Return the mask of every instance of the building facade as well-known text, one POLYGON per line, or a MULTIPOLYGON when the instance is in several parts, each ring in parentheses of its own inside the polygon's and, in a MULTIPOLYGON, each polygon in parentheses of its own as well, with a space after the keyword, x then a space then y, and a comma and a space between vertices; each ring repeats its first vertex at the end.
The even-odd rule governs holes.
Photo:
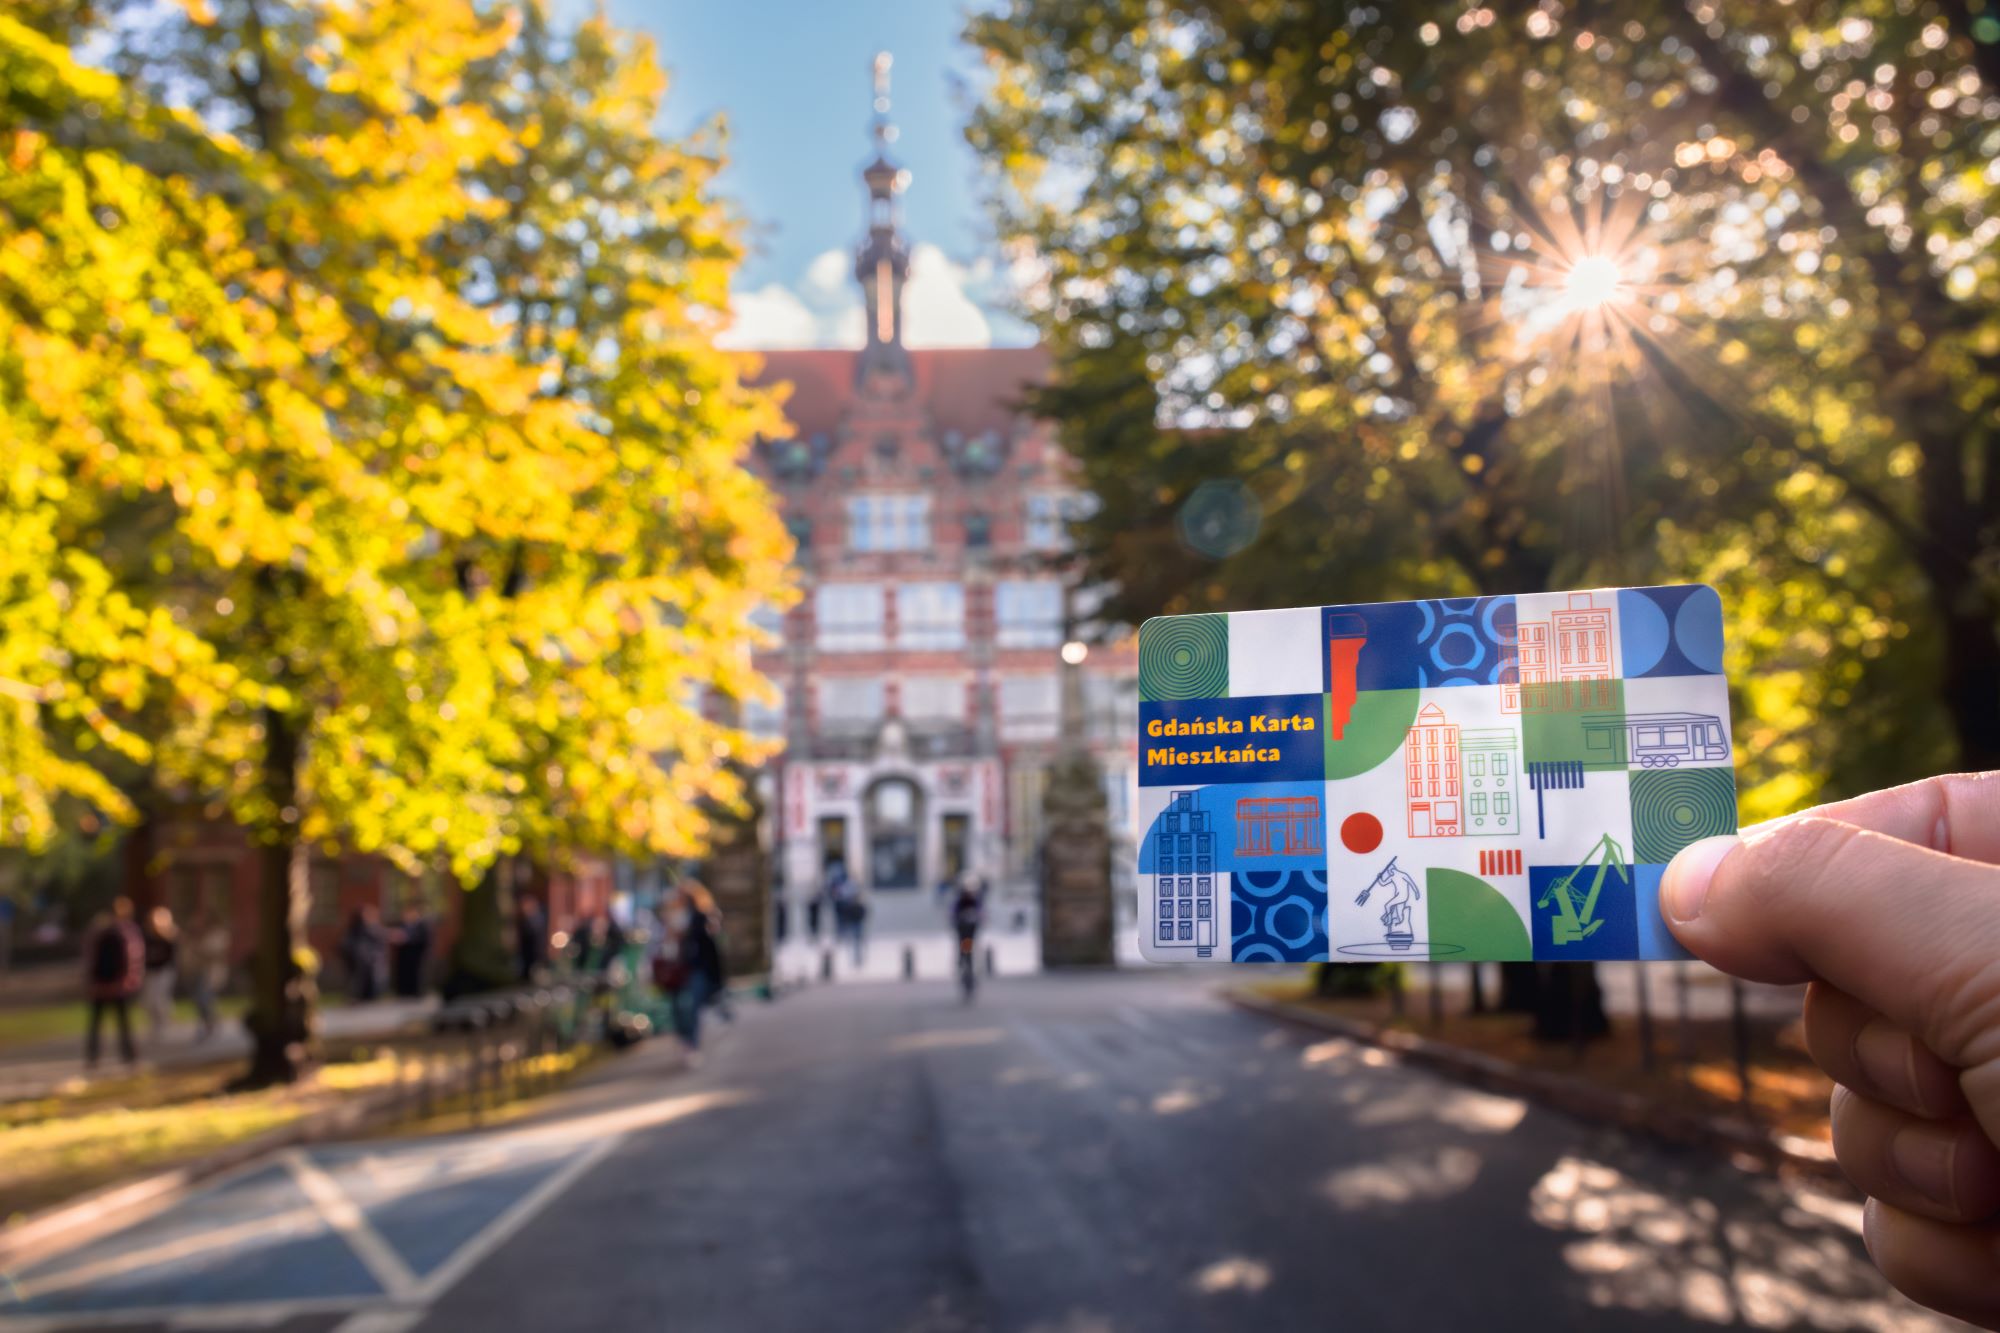
MULTIPOLYGON (((875 158, 863 169, 868 222, 853 268, 867 310, 864 347, 763 352, 758 382, 789 384, 787 435, 759 442, 754 464, 779 501, 796 542, 801 600, 768 626, 782 642, 759 652, 758 665, 783 695, 777 710, 753 710, 748 725, 784 742, 767 784, 783 891, 795 902, 820 887, 836 864, 875 895, 909 894, 917 902, 943 880, 960 874, 1025 893, 1037 878, 1044 773, 1063 728, 1060 649, 1074 631, 1074 577, 1067 554, 1067 521, 1087 502, 1050 427, 1022 411, 1022 398, 1047 372, 1040 348, 911 349, 904 342, 903 290, 910 262, 895 203, 907 177, 889 158, 885 89, 878 88, 875 158)), ((1082 728, 1104 766, 1114 837, 1129 843, 1135 798, 1136 657, 1129 642, 1093 645, 1084 664, 1082 728)))

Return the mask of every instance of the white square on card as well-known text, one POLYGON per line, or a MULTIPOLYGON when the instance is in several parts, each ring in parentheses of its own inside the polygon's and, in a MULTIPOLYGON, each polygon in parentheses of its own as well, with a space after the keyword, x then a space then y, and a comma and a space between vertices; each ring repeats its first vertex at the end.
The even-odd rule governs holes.
POLYGON ((1323 693, 1321 611, 1316 607, 1236 613, 1229 614, 1229 693, 1234 697, 1323 693))

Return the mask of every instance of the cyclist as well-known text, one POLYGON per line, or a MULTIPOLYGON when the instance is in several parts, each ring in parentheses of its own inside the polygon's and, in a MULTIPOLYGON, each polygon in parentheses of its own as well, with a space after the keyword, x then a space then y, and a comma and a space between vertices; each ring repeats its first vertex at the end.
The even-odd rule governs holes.
POLYGON ((964 999, 971 1001, 976 985, 976 971, 974 961, 976 937, 984 918, 983 899, 968 882, 961 880, 951 906, 950 919, 958 944, 958 976, 964 999))

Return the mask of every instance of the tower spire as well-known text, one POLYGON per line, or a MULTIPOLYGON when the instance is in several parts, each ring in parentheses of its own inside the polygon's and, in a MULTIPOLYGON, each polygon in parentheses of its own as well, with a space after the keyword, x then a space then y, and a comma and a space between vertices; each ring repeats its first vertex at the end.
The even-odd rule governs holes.
POLYGON ((875 147, 874 157, 861 172, 868 195, 867 234, 856 253, 855 276, 862 288, 867 312, 867 341, 856 372, 864 380, 874 368, 907 373, 908 364, 903 342, 901 295, 908 271, 909 251, 899 229, 895 198, 907 184, 908 175, 890 158, 890 147, 897 135, 889 118, 891 55, 885 51, 875 55, 872 65, 873 91, 871 133, 875 147))

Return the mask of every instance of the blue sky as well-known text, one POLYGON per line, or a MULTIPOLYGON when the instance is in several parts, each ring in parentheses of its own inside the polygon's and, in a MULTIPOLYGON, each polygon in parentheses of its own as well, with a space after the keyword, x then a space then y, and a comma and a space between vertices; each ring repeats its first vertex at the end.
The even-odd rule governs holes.
POLYGON ((968 90, 978 77, 978 61, 960 40, 965 8, 945 0, 609 0, 614 21, 653 36, 671 80, 662 129, 679 133, 719 113, 728 122, 730 164, 723 185, 752 223, 752 252, 737 282, 735 341, 747 345, 839 345, 860 341, 859 293, 847 269, 863 217, 859 169, 870 155, 870 66, 876 50, 891 51, 895 156, 912 175, 903 203, 904 230, 917 249, 907 303, 910 341, 919 345, 1020 344, 1033 335, 1002 312, 1001 265, 978 199, 974 157, 961 136, 968 90))

